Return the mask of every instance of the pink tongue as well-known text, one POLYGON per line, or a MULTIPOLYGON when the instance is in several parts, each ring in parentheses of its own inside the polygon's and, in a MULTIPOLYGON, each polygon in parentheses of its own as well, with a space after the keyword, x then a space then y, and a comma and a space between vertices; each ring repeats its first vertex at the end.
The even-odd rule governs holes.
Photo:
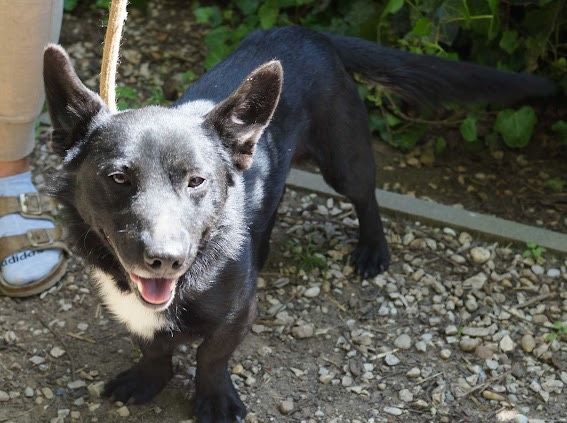
POLYGON ((149 278, 142 278, 131 274, 132 279, 137 285, 142 298, 149 303, 154 304, 161 304, 165 303, 170 299, 172 290, 173 290, 175 283, 175 279, 149 278))

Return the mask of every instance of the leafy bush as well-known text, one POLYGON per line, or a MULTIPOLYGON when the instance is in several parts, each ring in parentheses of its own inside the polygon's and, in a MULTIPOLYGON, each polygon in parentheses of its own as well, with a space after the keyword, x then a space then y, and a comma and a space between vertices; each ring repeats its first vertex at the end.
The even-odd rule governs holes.
MULTIPOLYGON (((429 54, 456 60, 464 60, 513 71, 535 72, 549 76, 567 93, 567 3, 563 0, 288 0, 224 0, 222 7, 209 0, 204 4, 194 1, 186 0, 193 8, 195 19, 207 28, 204 42, 207 50, 204 65, 208 70, 230 53, 248 33, 259 28, 267 29, 276 26, 299 24, 315 29, 356 36, 419 54, 429 54)), ((377 85, 358 79, 360 93, 370 109, 370 122, 372 130, 389 144, 402 149, 410 149, 423 140, 431 127, 457 128, 466 143, 494 145, 501 142, 511 148, 522 148, 530 143, 538 118, 534 109, 528 106, 492 112, 479 108, 465 112, 461 109, 455 109, 438 114, 412 111, 408 112, 404 104, 377 85)), ((71 11, 80 3, 107 9, 110 0, 65 0, 65 10, 71 11)), ((551 125, 552 134, 567 146, 567 123, 560 120, 551 125)), ((446 147, 445 138, 437 137, 431 143, 431 150, 440 154, 446 147)), ((145 8, 149 0, 130 0, 131 6, 145 8)), ((125 97, 125 103, 132 100, 125 97)))
MULTIPOLYGON (((196 21, 209 26, 205 39, 207 51, 204 65, 208 70, 232 51, 246 34, 255 29, 294 24, 360 37, 420 54, 430 54, 452 59, 470 61, 507 70, 543 73, 555 79, 563 90, 567 92, 567 68, 565 36, 567 32, 567 6, 563 0, 391 0, 383 1, 361 0, 318 1, 312 0, 231 0, 224 6, 193 4, 196 21)), ((371 110, 370 120, 373 131, 388 143, 403 149, 410 149, 423 139, 430 126, 458 127, 465 142, 494 144, 500 139, 510 148, 521 148, 527 145, 532 137, 537 119, 534 109, 528 106, 500 111, 495 117, 484 109, 478 109, 465 115, 459 108, 448 114, 427 119, 423 116, 415 117, 403 112, 399 101, 382 90, 380 86, 361 81, 360 92, 371 110)), ((558 120, 552 127, 562 141, 567 143, 567 123, 558 120)), ((438 137, 433 143, 434 150, 443 151, 446 141, 438 137)))

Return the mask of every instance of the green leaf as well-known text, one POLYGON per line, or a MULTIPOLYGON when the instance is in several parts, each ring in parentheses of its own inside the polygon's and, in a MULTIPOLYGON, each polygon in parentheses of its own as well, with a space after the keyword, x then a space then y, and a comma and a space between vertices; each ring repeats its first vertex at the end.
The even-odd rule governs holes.
POLYGON ((415 128, 410 128, 400 133, 397 133, 393 136, 393 140, 392 140, 396 147, 406 151, 412 149, 421 139, 425 133, 427 131, 425 127, 413 127, 415 128))
POLYGON ((394 115, 390 113, 386 113, 385 116, 385 120, 389 127, 394 127, 398 125, 402 122, 399 118, 394 115))
POLYGON ((444 137, 437 137, 434 143, 434 151, 436 156, 443 154, 447 147, 447 143, 444 137))
POLYGON ((488 2, 489 7, 492 13, 495 14, 498 12, 498 8, 500 0, 487 0, 488 2))
POLYGON ((494 129, 501 134, 506 145, 511 148, 521 148, 526 146, 530 142, 537 119, 535 112, 530 106, 525 106, 517 110, 507 109, 499 112, 495 122, 494 129))
POLYGON ((97 0, 95 4, 96 7, 98 8, 105 9, 109 9, 110 4, 110 0, 97 0))
POLYGON ((459 128, 462 136, 465 141, 469 142, 473 142, 477 140, 477 118, 471 115, 468 115, 466 119, 462 122, 459 128))
POLYGON ((193 11, 195 18, 198 23, 203 23, 210 24, 213 26, 218 26, 222 21, 222 16, 221 12, 219 8, 215 6, 210 6, 206 7, 196 7, 193 11))
POLYGON ((230 33, 230 29, 226 26, 220 26, 209 31, 205 37, 204 42, 207 47, 207 55, 205 59, 204 65, 206 69, 210 69, 227 55, 231 52, 231 48, 228 44, 230 33))
POLYGON ((551 189, 552 191, 557 192, 562 192, 565 188, 567 185, 567 181, 560 178, 550 178, 545 182, 545 186, 551 189))
POLYGON ((501 39, 499 45, 501 48, 509 54, 512 54, 520 45, 518 38, 518 33, 515 31, 504 31, 501 39))
POLYGON ((64 0, 64 10, 67 12, 74 10, 78 3, 78 0, 64 0))
POLYGON ((258 9, 259 1, 260 0, 234 0, 236 5, 244 15, 248 15, 252 14, 258 9))
POLYGON ((418 37, 426 36, 430 34, 431 30, 433 24, 432 23, 429 19, 425 17, 420 17, 416 22, 411 32, 414 35, 418 37))
POLYGON ((279 13, 279 8, 278 4, 276 0, 268 0, 260 7, 258 11, 258 15, 260 20, 260 24, 263 29, 267 29, 271 28, 276 24, 279 13))
POLYGON ((551 128, 554 133, 558 134, 560 142, 560 143, 565 144, 567 145, 567 122, 563 121, 564 120, 559 120, 553 124, 551 128))
POLYGON ((400 10, 403 6, 404 4, 404 0, 389 0, 384 9, 382 13, 383 16, 390 14, 394 14, 400 10))

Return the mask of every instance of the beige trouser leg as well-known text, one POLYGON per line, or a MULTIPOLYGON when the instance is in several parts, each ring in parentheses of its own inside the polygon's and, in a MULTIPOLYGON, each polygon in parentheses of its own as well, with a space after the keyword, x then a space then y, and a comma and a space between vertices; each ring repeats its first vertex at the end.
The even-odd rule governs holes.
POLYGON ((42 75, 43 49, 50 42, 56 42, 59 38, 63 9, 63 0, 0 0, 0 161, 11 161, 21 159, 30 154, 35 144, 34 124, 41 111, 44 101, 44 92, 42 75))

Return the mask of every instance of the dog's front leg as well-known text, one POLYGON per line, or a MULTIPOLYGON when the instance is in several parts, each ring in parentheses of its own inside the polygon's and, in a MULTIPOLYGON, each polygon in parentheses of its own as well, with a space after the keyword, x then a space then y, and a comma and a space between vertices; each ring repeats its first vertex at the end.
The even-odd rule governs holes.
POLYGON ((246 414, 246 408, 240 399, 231 379, 227 366, 229 358, 248 332, 256 312, 255 299, 238 321, 218 327, 210 336, 206 337, 198 349, 197 356, 196 390, 194 410, 199 423, 230 423, 244 421, 246 414))
POLYGON ((106 384, 103 392, 103 396, 109 397, 116 401, 120 401, 125 403, 129 401, 138 404, 144 403, 150 400, 159 393, 173 376, 172 357, 174 346, 174 341, 171 336, 163 334, 157 334, 151 342, 141 341, 139 345, 143 355, 140 361, 129 369, 121 373, 106 384))

